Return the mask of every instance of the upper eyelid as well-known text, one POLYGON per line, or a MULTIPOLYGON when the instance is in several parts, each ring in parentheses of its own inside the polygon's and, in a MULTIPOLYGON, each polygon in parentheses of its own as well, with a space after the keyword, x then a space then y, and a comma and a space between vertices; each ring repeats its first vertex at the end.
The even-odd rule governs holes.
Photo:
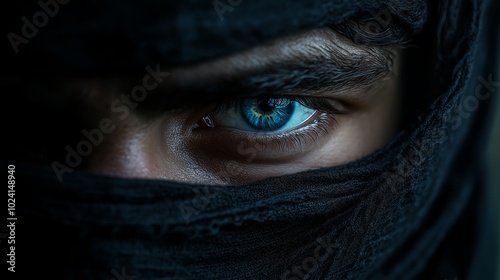
MULTIPOLYGON (((391 73, 390 60, 382 61, 378 64, 374 63, 360 69, 356 66, 352 66, 351 69, 345 68, 338 70, 338 64, 330 64, 326 63, 322 64, 305 63, 294 69, 283 69, 270 71, 266 73, 261 73, 251 76, 236 78, 205 86, 185 88, 173 88, 169 89, 174 95, 191 97, 185 103, 190 104, 197 101, 192 98, 199 97, 198 101, 202 104, 218 102, 235 98, 242 98, 259 96, 280 95, 286 96, 295 95, 303 95, 312 96, 319 95, 327 91, 331 92, 332 97, 336 95, 351 96, 359 98, 364 94, 364 89, 380 82, 391 73)), ((166 101, 172 101, 167 98, 166 101)))
MULTIPOLYGON (((354 59, 343 51, 339 53, 332 53, 336 49, 331 46, 324 46, 331 57, 325 60, 303 56, 296 57, 295 61, 278 61, 272 68, 268 68, 264 71, 259 71, 235 73, 218 80, 195 83, 168 84, 162 85, 158 94, 162 102, 156 102, 163 105, 161 110, 167 110, 192 105, 198 101, 198 105, 217 102, 231 98, 251 97, 261 95, 278 94, 289 95, 293 94, 310 95, 315 95, 330 91, 337 94, 342 94, 347 97, 353 95, 357 98, 362 98, 362 89, 381 82, 382 78, 389 76, 391 72, 394 59, 396 55, 392 50, 381 47, 372 47, 356 53, 366 55, 359 55, 354 59)), ((175 80, 175 76, 173 72, 171 78, 175 80)))
MULTIPOLYGON (((341 115, 346 114, 350 111, 344 105, 338 102, 334 105, 329 102, 323 100, 330 99, 325 97, 306 96, 294 95, 268 95, 266 96, 260 96, 255 98, 284 98, 292 100, 297 102, 303 106, 319 111, 327 113, 341 115)), ((213 114, 219 113, 222 110, 227 110, 232 107, 236 107, 240 105, 243 98, 236 98, 226 101, 217 103, 210 113, 213 114)))

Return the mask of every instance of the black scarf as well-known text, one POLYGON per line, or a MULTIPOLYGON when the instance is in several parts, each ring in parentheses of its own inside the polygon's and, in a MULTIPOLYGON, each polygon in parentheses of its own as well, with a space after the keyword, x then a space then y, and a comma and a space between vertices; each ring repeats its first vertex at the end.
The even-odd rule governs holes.
POLYGON ((171 3, 164 1, 143 1, 136 4, 113 1, 91 1, 61 5, 60 18, 55 17, 30 43, 19 45, 19 53, 8 61, 12 75, 29 69, 47 73, 101 71, 128 71, 145 65, 190 63, 244 49, 268 39, 296 32, 301 29, 337 24, 358 13, 390 11, 403 23, 432 58, 435 76, 431 88, 432 102, 417 119, 388 144, 365 158, 345 165, 271 178, 243 186, 216 186, 194 185, 162 180, 121 179, 74 171, 59 182, 49 164, 30 164, 10 156, 3 164, 15 164, 17 184, 16 275, 32 272, 39 277, 56 279, 140 279, 493 279, 495 264, 489 217, 484 204, 483 151, 493 104, 495 43, 492 3, 476 0, 423 2, 419 1, 314 1, 243 1, 222 13, 214 7, 214 1, 171 3), (42 52, 46 61, 35 65, 33 58, 42 52))

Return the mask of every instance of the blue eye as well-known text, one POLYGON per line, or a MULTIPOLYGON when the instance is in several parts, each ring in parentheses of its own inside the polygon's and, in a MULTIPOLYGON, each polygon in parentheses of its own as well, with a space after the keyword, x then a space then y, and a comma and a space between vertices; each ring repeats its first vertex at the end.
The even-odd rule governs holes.
POLYGON ((267 98, 265 99, 245 99, 241 102, 240 109, 244 120, 255 129, 266 130, 272 131, 284 126, 291 118, 294 112, 296 103, 286 99, 267 98))
POLYGON ((225 106, 212 115, 214 123, 218 126, 256 132, 281 132, 291 130, 299 126, 306 121, 318 111, 307 107, 289 98, 246 98, 225 106))

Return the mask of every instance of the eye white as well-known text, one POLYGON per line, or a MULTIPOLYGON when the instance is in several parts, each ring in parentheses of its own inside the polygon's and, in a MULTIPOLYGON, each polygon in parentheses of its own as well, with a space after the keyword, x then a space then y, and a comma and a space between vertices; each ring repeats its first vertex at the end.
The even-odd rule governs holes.
POLYGON ((234 105, 228 108, 223 109, 212 115, 212 117, 217 126, 222 127, 231 128, 244 131, 257 132, 270 133, 274 134, 281 133, 293 130, 299 127, 316 113, 318 111, 305 106, 296 101, 291 101, 295 107, 294 111, 290 115, 287 122, 282 126, 273 130, 269 130, 259 129, 252 126, 246 121, 241 108, 243 106, 234 105))

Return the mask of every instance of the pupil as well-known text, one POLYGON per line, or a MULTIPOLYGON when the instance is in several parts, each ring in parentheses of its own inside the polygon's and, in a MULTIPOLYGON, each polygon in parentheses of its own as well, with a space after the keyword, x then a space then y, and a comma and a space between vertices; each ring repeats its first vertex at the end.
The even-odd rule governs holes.
POLYGON ((243 119, 251 126, 257 129, 270 131, 278 129, 286 124, 291 118, 295 108, 295 102, 290 101, 290 99, 282 98, 278 99, 274 98, 257 98, 253 99, 245 99, 241 105, 241 111, 243 119))
POLYGON ((274 102, 270 99, 266 99, 258 101, 257 106, 260 111, 264 114, 272 112, 275 108, 275 106, 274 102))

